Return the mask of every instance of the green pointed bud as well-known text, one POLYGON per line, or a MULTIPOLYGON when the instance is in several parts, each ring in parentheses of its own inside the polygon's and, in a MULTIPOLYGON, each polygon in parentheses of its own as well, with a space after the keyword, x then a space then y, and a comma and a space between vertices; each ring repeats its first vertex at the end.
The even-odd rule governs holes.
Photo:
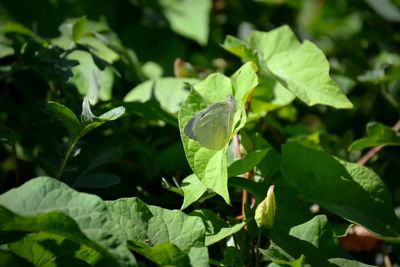
POLYGON ((259 228, 260 227, 270 228, 273 226, 275 217, 276 205, 274 190, 274 185, 271 185, 268 190, 266 198, 257 206, 254 217, 256 222, 259 228))

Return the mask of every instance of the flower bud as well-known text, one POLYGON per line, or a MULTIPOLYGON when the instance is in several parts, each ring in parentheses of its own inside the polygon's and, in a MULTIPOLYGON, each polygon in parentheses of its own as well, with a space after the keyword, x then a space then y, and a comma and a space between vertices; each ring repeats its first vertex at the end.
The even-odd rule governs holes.
POLYGON ((274 185, 271 185, 268 190, 266 198, 257 206, 254 217, 256 222, 259 228, 260 227, 270 228, 273 226, 275 217, 276 205, 274 190, 274 185))

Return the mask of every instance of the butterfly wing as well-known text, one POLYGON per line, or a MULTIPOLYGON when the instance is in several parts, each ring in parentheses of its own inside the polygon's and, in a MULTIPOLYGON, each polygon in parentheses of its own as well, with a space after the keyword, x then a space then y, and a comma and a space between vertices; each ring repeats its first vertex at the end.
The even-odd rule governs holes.
POLYGON ((231 135, 235 105, 233 98, 232 97, 226 102, 222 102, 213 104, 198 113, 189 121, 184 130, 185 134, 196 141, 202 146, 214 150, 219 150, 223 148, 231 135))

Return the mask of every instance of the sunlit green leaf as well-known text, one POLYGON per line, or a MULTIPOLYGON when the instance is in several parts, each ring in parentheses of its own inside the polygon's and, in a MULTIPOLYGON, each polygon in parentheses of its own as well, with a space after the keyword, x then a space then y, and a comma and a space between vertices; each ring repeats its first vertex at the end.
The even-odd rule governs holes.
POLYGON ((207 190, 207 189, 198 179, 195 174, 192 174, 187 177, 182 181, 181 186, 182 191, 183 189, 184 195, 184 201, 181 208, 182 210, 186 208, 193 203, 202 197, 202 196, 207 190))
POLYGON ((68 55, 68 59, 77 60, 80 64, 77 66, 72 68, 73 76, 69 81, 76 86, 81 95, 84 95, 88 96, 91 102, 95 103, 99 100, 110 100, 111 96, 111 92, 112 86, 114 79, 114 75, 111 69, 106 67, 104 70, 100 70, 93 60, 92 54, 84 51, 75 51, 68 55))
POLYGON ((209 18, 212 5, 212 2, 209 0, 198 1, 194 0, 161 0, 160 4, 163 9, 164 14, 168 21, 172 29, 179 34, 194 40, 203 45, 207 44, 208 39, 209 27, 209 18))
POLYGON ((47 177, 39 177, 29 181, 20 187, 11 190, 1 195, 0 194, 1 215, 0 226, 2 232, 13 231, 28 232, 42 232, 56 234, 88 247, 97 251, 105 257, 110 264, 117 264, 118 261, 121 265, 131 266, 136 264, 133 256, 126 247, 125 240, 122 230, 112 219, 104 203, 99 197, 77 192, 55 179, 47 177))
POLYGON ((182 106, 179 115, 179 127, 181 132, 181 136, 187 158, 194 172, 203 185, 213 190, 220 195, 229 203, 229 197, 227 189, 227 166, 226 147, 221 150, 210 150, 201 146, 195 141, 184 134, 183 129, 191 118, 199 111, 208 105, 213 103, 226 101, 227 96, 232 95, 236 101, 236 107, 233 124, 238 126, 232 131, 237 132, 240 128, 244 126, 246 119, 244 106, 247 96, 257 84, 255 73, 251 63, 247 63, 234 74, 231 79, 221 74, 215 74, 211 75, 201 82, 195 85, 193 90, 182 106))
POLYGON ((304 102, 309 105, 322 104, 331 106, 337 108, 353 108, 352 104, 337 85, 329 76, 329 64, 322 52, 312 43, 305 41, 299 48, 274 55, 266 64, 276 78, 289 90, 304 102))

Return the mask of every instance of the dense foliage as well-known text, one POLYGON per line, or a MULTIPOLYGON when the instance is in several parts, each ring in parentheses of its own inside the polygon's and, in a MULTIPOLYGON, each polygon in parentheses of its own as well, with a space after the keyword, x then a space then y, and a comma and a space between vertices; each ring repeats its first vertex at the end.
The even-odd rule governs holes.
POLYGON ((374 1, 262 0, 154 0, 148 1, 2 0, 0 6, 0 266, 330 266, 391 266, 400 258, 400 222, 397 215, 400 204, 399 104, 400 94, 400 2, 387 0, 374 1), (201 126, 203 114, 214 119, 201 126), (229 142, 222 143, 218 133, 228 137, 229 142))

